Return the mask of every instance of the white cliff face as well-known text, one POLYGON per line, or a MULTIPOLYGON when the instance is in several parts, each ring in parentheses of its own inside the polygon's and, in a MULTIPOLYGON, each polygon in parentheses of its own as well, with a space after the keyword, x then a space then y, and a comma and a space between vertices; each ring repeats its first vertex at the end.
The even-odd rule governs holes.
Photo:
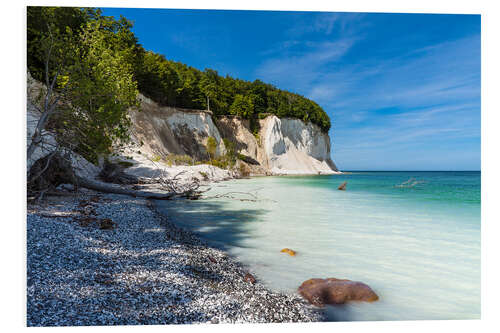
POLYGON ((132 135, 137 143, 142 143, 141 151, 149 155, 164 155, 169 154, 188 155, 200 160, 207 159, 206 144, 209 137, 213 137, 218 142, 216 155, 220 155, 225 153, 225 148, 220 134, 212 120, 211 114, 202 110, 192 110, 178 109, 170 107, 161 107, 149 99, 141 95, 141 111, 133 110, 130 113, 133 125, 132 130, 132 135))
POLYGON ((172 154, 188 155, 198 160, 207 160, 207 155, 205 147, 208 137, 214 137, 218 144, 217 154, 221 155, 225 153, 223 138, 233 141, 238 152, 254 159, 259 162, 261 166, 252 166, 253 174, 332 174, 338 172, 336 167, 330 158, 330 139, 328 135, 322 132, 318 126, 297 119, 285 118, 281 119, 275 116, 270 116, 260 121, 260 131, 257 139, 250 130, 249 121, 233 117, 220 117, 215 125, 210 112, 199 110, 188 110, 169 107, 161 107, 147 98, 142 96, 141 111, 131 111, 131 115, 133 126, 132 130, 133 136, 137 142, 142 142, 141 152, 148 156, 172 154))
POLYGON ((174 133, 175 134, 180 137, 192 135, 196 141, 206 145, 208 137, 212 137, 218 142, 216 155, 223 155, 225 152, 225 148, 220 134, 213 121, 210 113, 202 111, 188 111, 190 112, 183 111, 179 112, 173 112, 165 119, 174 133))
MULTIPOLYGON (((222 155, 226 152, 223 137, 235 143, 236 151, 257 161, 261 164, 249 166, 254 174, 330 174, 339 172, 330 157, 330 139, 328 134, 322 132, 318 126, 295 119, 270 116, 260 121, 260 131, 256 138, 250 129, 249 121, 235 117, 222 117, 214 123, 211 113, 203 110, 191 110, 160 106, 148 98, 140 95, 141 103, 140 110, 130 110, 129 114, 132 121, 131 133, 132 139, 139 145, 128 148, 130 154, 138 154, 147 159, 157 155, 177 154, 190 156, 199 161, 207 159, 206 145, 208 137, 213 137, 217 142, 217 155, 222 155)), ((29 144, 40 115, 35 106, 35 101, 44 85, 36 81, 28 74, 27 123, 27 143, 29 144)), ((53 151, 57 145, 55 138, 48 132, 43 144, 36 148, 31 159, 27 161, 27 167, 30 168, 33 162, 53 151)), ((93 177, 97 174, 98 168, 73 153, 73 166, 85 176, 93 177)))
POLYGON ((323 133, 318 126, 311 123, 304 123, 302 120, 286 118, 280 119, 275 116, 269 116, 261 122, 261 129, 260 134, 268 169, 274 174, 331 174, 339 172, 330 157, 330 142, 328 134, 323 133))
POLYGON ((221 117, 217 120, 217 127, 222 137, 223 137, 235 143, 236 149, 240 153, 258 160, 259 146, 255 137, 251 132, 249 128, 250 128, 249 120, 236 117, 230 117, 227 116, 221 117))

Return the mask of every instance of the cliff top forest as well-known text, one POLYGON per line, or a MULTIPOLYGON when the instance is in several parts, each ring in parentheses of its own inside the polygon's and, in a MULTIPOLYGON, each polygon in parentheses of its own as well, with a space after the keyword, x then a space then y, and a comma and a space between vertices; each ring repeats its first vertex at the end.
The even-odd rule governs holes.
POLYGON ((131 30, 132 26, 131 22, 124 18, 117 20, 111 17, 103 17, 99 9, 63 7, 28 7, 28 68, 35 79, 43 81, 44 59, 36 47, 37 42, 48 34, 48 24, 54 25, 58 31, 52 31, 53 34, 68 35, 76 35, 81 34, 83 27, 91 21, 102 21, 101 29, 110 30, 119 37, 112 46, 118 48, 130 48, 132 52, 127 59, 123 59, 129 65, 134 79, 140 92, 161 105, 184 108, 207 109, 207 96, 210 100, 210 109, 216 115, 236 114, 245 118, 267 113, 275 114, 279 117, 292 117, 315 123, 326 132, 330 127, 330 119, 321 107, 314 102, 300 95, 282 90, 258 80, 251 82, 227 76, 219 76, 216 70, 208 69, 202 71, 179 62, 170 61, 163 55, 150 51, 146 51, 140 44, 131 30))

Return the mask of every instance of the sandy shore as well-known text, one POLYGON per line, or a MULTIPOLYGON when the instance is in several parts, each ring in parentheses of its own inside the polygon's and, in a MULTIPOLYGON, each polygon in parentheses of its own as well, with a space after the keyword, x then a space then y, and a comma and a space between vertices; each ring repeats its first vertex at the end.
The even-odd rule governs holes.
POLYGON ((257 280, 254 284, 246 268, 222 251, 211 247, 187 231, 179 229, 155 211, 150 201, 117 195, 101 194, 86 190, 77 196, 59 197, 49 197, 44 204, 28 205, 27 230, 27 326, 125 325, 148 324, 211 323, 296 322, 320 321, 323 317, 318 310, 313 308, 297 295, 278 294, 267 289, 257 280))

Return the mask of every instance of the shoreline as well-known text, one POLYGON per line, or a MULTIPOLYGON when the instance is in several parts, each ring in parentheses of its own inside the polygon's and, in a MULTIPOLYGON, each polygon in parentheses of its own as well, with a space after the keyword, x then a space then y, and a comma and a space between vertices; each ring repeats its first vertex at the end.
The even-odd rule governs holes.
POLYGON ((271 291, 258 281, 253 281, 251 273, 240 263, 222 250, 212 247, 193 233, 176 226, 154 208, 153 203, 149 200, 85 190, 74 196, 60 197, 50 197, 41 205, 28 204, 27 220, 27 326, 76 326, 150 324, 231 323, 316 322, 325 320, 321 310, 310 305, 297 294, 284 294, 271 291), (110 219, 111 230, 101 229, 104 219, 110 219))

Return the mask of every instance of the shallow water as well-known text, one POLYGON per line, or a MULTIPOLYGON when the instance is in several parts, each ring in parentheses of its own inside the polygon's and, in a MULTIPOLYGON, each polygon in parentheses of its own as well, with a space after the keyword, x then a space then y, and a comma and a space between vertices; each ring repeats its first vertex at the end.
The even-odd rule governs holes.
MULTIPOLYGON (((406 320, 429 319, 480 319, 480 172, 356 172, 343 175, 300 177, 265 177, 219 183, 212 186, 209 196, 231 192, 250 192, 262 199, 257 202, 218 198, 196 201, 160 201, 157 206, 175 223, 192 230, 230 253, 249 266, 259 279, 272 289, 294 292, 303 281, 315 277, 345 278, 366 283, 380 296, 380 301, 372 303, 357 303, 327 308, 328 320, 406 320), (297 256, 292 257, 279 251, 286 247, 297 251, 297 256), (337 186, 347 180, 347 191, 338 191, 337 186)), ((248 195, 233 193, 235 197, 249 199, 248 195)))

